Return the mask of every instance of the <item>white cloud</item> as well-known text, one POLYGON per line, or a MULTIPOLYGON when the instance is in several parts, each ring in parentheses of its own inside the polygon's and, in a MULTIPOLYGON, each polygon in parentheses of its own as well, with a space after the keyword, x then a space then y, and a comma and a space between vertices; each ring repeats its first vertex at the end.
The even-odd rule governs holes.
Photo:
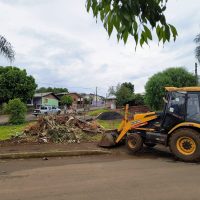
MULTIPOLYGON (((195 45, 193 41, 195 36, 200 30, 200 13, 198 12, 200 8, 199 0, 183 0, 169 1, 167 9, 167 17, 168 21, 176 26, 179 32, 179 36, 176 42, 172 42, 163 46, 159 45, 155 42, 151 42, 150 47, 139 48, 135 52, 133 39, 129 40, 126 46, 121 43, 117 43, 115 36, 112 36, 109 40, 105 30, 100 22, 96 23, 91 14, 87 13, 85 7, 85 0, 78 0, 74 1, 66 0, 0 0, 0 8, 1 34, 6 36, 13 45, 17 54, 14 65, 27 69, 28 73, 33 75, 40 86, 62 86, 74 91, 93 92, 98 85, 100 93, 105 94, 108 87, 119 82, 130 81, 134 83, 137 92, 143 92, 146 81, 152 74, 171 66, 186 66, 189 71, 193 71, 194 61, 195 63, 194 52, 195 45)), ((10 65, 3 59, 1 64, 10 65)))

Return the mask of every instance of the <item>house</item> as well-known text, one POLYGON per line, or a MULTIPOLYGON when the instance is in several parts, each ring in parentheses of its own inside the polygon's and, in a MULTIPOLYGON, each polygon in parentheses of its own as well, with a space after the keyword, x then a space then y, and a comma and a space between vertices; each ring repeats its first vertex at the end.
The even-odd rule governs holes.
POLYGON ((55 95, 60 99, 63 97, 61 96, 66 96, 64 95, 72 97, 73 101, 72 106, 76 108, 80 108, 83 107, 83 99, 81 95, 75 92, 68 93, 64 92, 63 93, 59 93, 55 95))
POLYGON ((53 92, 48 92, 46 93, 35 93, 33 99, 31 100, 31 104, 36 108, 40 107, 42 104, 42 106, 46 105, 58 107, 59 99, 53 92))
POLYGON ((91 106, 96 107, 101 107, 105 105, 105 98, 102 96, 89 93, 91 94, 88 94, 83 93, 80 95, 84 98, 82 99, 87 99, 90 103, 91 106))
POLYGON ((113 109, 116 109, 116 97, 114 95, 110 95, 110 96, 106 98, 106 104, 105 102, 106 107, 113 109))

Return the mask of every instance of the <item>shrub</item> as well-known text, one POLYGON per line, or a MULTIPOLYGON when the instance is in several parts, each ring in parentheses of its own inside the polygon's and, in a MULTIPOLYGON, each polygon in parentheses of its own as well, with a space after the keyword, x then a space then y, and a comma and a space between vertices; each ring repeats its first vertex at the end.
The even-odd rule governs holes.
POLYGON ((72 105, 73 101, 72 97, 70 96, 65 95, 61 97, 61 103, 62 105, 66 105, 68 107, 72 105))
POLYGON ((11 100, 9 100, 6 111, 7 110, 9 114, 9 123, 16 124, 21 124, 25 122, 25 116, 27 109, 25 104, 18 98, 11 100))
POLYGON ((135 106, 136 105, 144 105, 144 96, 140 94, 135 94, 134 99, 135 106))
POLYGON ((0 105, 0 114, 7 114, 7 103, 2 103, 4 104, 0 105))

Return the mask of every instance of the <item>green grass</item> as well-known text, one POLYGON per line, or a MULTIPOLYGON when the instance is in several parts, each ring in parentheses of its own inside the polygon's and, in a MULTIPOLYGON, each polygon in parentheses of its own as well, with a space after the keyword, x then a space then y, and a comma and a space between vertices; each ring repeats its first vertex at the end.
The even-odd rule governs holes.
POLYGON ((90 111, 86 113, 87 115, 92 116, 97 116, 101 113, 109 111, 108 109, 102 108, 104 109, 99 109, 90 111))
POLYGON ((122 120, 97 120, 98 123, 106 129, 117 129, 118 128, 120 123, 121 123, 122 120))
POLYGON ((85 133, 84 132, 81 136, 81 140, 83 141, 92 142, 97 142, 101 140, 102 136, 103 135, 99 133, 94 135, 90 134, 92 135, 85 133))
POLYGON ((17 135, 22 133, 24 129, 28 124, 29 123, 23 123, 25 124, 17 125, 8 125, 0 126, 0 140, 5 140, 11 138, 11 136, 17 135))

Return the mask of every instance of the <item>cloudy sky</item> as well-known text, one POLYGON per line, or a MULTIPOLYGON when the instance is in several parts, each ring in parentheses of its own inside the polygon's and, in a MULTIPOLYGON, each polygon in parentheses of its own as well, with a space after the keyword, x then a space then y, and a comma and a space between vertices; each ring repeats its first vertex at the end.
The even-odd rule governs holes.
MULTIPOLYGON (((71 91, 84 92, 94 92, 97 85, 99 94, 105 95, 109 86, 113 86, 126 81, 132 82, 135 86, 136 92, 144 92, 144 86, 149 77, 155 73, 168 67, 179 66, 185 66, 190 72, 194 72, 194 63, 196 62, 194 54, 195 45, 193 41, 194 37, 200 32, 200 4, 199 0, 169 0, 166 14, 168 22, 176 26, 179 36, 176 42, 172 42, 163 46, 162 44, 158 45, 157 40, 150 43, 150 46, 138 47, 136 53, 133 40, 129 39, 125 47, 122 42, 118 43, 114 35, 109 39, 105 30, 100 22, 96 23, 92 15, 87 13, 85 7, 85 0, 0 0, 0 14, 1 30, 0 34, 5 36, 12 44, 16 52, 16 60, 11 64, 21 68, 25 68, 27 72, 35 77, 36 81, 39 86, 66 87, 71 91)), ((0 65, 11 65, 8 61, 0 56, 0 65)))

